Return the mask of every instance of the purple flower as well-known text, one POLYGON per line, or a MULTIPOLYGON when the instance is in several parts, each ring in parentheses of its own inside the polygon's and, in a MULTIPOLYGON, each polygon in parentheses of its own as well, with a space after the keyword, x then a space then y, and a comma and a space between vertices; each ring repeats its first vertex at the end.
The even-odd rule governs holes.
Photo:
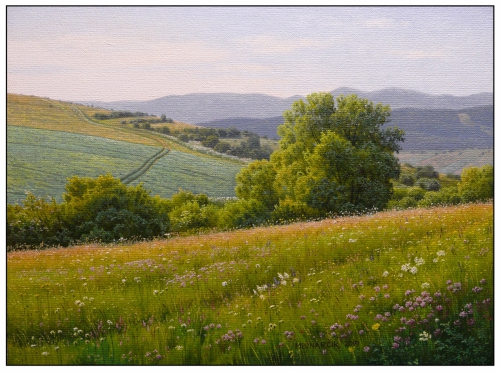
POLYGON ((485 284, 486 282, 486 278, 485 280, 484 278, 480 280, 480 284, 485 284))
POLYGON ((469 320, 468 318, 467 324, 470 326, 474 325, 475 321, 474 318, 470 318, 469 320))
POLYGON ((383 317, 381 314, 377 314, 374 319, 379 320, 383 317))
POLYGON ((443 310, 443 306, 439 305, 438 306, 437 305, 435 309, 438 311, 442 311, 443 310))
POLYGON ((370 350, 371 349, 367 346, 366 345, 363 349, 364 352, 369 352, 370 350))
POLYGON ((393 343, 392 348, 395 349, 399 348, 400 345, 397 343, 393 343))
POLYGON ((471 290, 475 293, 480 293, 478 292, 482 291, 483 288, 477 286, 475 287, 471 290))
POLYGON ((460 312, 459 316, 462 317, 467 317, 467 313, 463 311, 461 312, 460 312))
POLYGON ((390 295, 389 294, 385 294, 384 297, 384 298, 388 299, 386 298, 390 298, 390 295))
POLYGON ((262 339, 261 342, 261 344, 266 344, 267 343, 265 339, 262 339))
POLYGON ((452 284, 452 280, 448 280, 447 279, 446 284, 450 285, 448 284, 452 284))
POLYGON ((377 286, 375 288, 374 286, 374 290, 377 292, 380 292, 380 288, 381 287, 377 286))
POLYGON ((394 342, 397 342, 398 343, 402 341, 402 338, 399 336, 394 336, 394 342))
POLYGON ((436 292, 435 294, 434 292, 434 297, 438 297, 437 298, 441 297, 441 293, 440 292, 436 292))
POLYGON ((161 360, 163 357, 159 354, 157 355, 156 356, 155 358, 158 360, 161 360))
POLYGON ((331 337, 336 337, 336 333, 334 332, 332 332, 331 335, 331 337))
POLYGON ((301 317, 302 321, 303 320, 306 318, 303 314, 301 317))
POLYGON ((359 334, 360 335, 364 334, 364 330, 361 330, 358 332, 359 334))
POLYGON ((254 338, 254 343, 258 343, 259 341, 259 340, 257 337, 255 340, 254 338))
POLYGON ((327 350, 322 350, 322 354, 324 355, 327 354, 327 350))
POLYGON ((437 337, 441 335, 442 331, 440 329, 436 329, 433 333, 435 337, 437 337))

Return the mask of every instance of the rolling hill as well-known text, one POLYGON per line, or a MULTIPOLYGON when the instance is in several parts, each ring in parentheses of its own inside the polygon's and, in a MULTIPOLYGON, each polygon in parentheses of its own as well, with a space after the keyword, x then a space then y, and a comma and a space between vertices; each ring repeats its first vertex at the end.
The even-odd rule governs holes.
MULTIPOLYGON (((82 102, 84 104, 109 109, 139 111, 147 112, 157 115, 164 114, 177 120, 197 124, 218 120, 232 118, 265 118, 281 116, 284 110, 289 109, 293 102, 303 97, 298 95, 286 98, 282 98, 261 94, 209 93, 198 93, 183 95, 172 95, 146 101, 82 102)), ((335 96, 342 94, 355 93, 359 96, 367 98, 376 103, 380 102, 391 105, 392 110, 402 108, 438 109, 462 109, 471 107, 493 105, 493 98, 491 93, 482 93, 466 96, 438 95, 431 95, 411 90, 397 89, 386 89, 369 92, 365 92, 349 88, 339 88, 330 92, 335 96)))
POLYGON ((100 121, 92 119, 94 113, 100 110, 79 105, 42 98, 8 94, 7 103, 7 203, 16 203, 23 199, 27 190, 40 197, 52 196, 60 201, 65 188, 67 178, 76 175, 83 177, 95 177, 101 174, 110 173, 128 183, 137 184, 142 182, 147 189, 163 197, 170 197, 181 188, 195 192, 203 192, 209 196, 220 197, 234 197, 235 176, 243 164, 239 161, 198 152, 153 131, 133 128, 131 124, 121 124, 121 119, 100 121))
MULTIPOLYGON (((450 150, 460 150, 472 148, 493 149, 493 106, 480 106, 456 110, 438 109, 402 108, 393 110, 390 119, 389 126, 396 126, 405 131, 405 141, 402 145, 403 151, 450 150)), ((253 118, 230 118, 201 123, 202 126, 218 128, 225 128, 233 126, 241 130, 248 130, 270 138, 278 138, 276 131, 277 126, 283 123, 282 115, 263 119, 253 118)))

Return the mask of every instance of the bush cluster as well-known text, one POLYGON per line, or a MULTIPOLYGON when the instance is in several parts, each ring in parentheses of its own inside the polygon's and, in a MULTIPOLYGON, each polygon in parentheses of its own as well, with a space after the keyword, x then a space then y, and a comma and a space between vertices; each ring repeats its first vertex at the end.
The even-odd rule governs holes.
MULTIPOLYGON (((331 214, 302 202, 289 199, 279 200, 273 198, 263 199, 255 195, 246 199, 213 200, 204 195, 181 190, 170 199, 152 197, 143 186, 127 186, 111 175, 94 178, 71 177, 68 181, 62 203, 58 204, 54 199, 47 200, 28 193, 21 205, 7 205, 7 249, 36 249, 53 246, 67 246, 84 242, 107 242, 146 239, 162 236, 170 232, 186 233, 244 228, 267 224, 279 224, 330 217, 331 214)), ((481 168, 464 168, 461 182, 456 186, 443 188, 438 191, 427 191, 417 186, 401 188, 395 188, 387 209, 402 209, 492 200, 493 196, 493 167, 488 165, 481 168)), ((353 207, 347 214, 361 214, 369 210, 359 210, 353 207)), ((266 190, 260 190, 259 195, 263 195, 266 190)))
POLYGON ((212 128, 194 127, 196 128, 185 128, 181 131, 177 131, 177 138, 184 142, 195 141, 199 142, 205 147, 214 149, 217 152, 241 158, 262 159, 269 159, 272 152, 271 148, 267 146, 262 146, 260 142, 260 138, 257 134, 247 131, 241 131, 233 127, 227 129, 221 128, 218 129, 212 128), (233 145, 223 139, 230 138, 243 139, 239 144, 233 145))
MULTIPOLYGON (((391 199, 387 208, 405 209, 415 207, 427 207, 441 205, 454 205, 462 203, 475 202, 484 202, 493 199, 493 166, 486 165, 480 168, 476 167, 465 168, 460 179, 457 176, 450 177, 446 176, 455 180, 462 179, 456 185, 441 188, 439 181, 435 178, 422 177, 415 182, 414 186, 408 187, 408 183, 404 182, 410 176, 406 174, 400 177, 400 181, 403 186, 395 188, 391 199)), ((432 166, 426 166, 427 176, 434 172, 432 166)))

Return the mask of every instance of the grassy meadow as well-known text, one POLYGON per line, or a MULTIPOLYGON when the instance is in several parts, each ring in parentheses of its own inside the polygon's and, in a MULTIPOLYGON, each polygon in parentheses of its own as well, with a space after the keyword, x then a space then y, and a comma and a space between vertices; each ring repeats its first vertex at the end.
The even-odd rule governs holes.
POLYGON ((158 152, 158 147, 149 146, 99 137, 79 134, 45 130, 26 127, 9 126, 7 133, 8 150, 7 155, 7 203, 14 203, 25 198, 25 191, 30 191, 34 194, 43 197, 48 195, 55 197, 59 202, 65 189, 67 178, 77 175, 83 177, 95 177, 101 174, 111 173, 118 177, 128 173, 142 164, 144 160, 158 152))
POLYGON ((219 197, 235 197, 236 175, 240 170, 243 164, 232 162, 226 162, 222 165, 220 160, 212 157, 203 157, 176 150, 171 150, 169 154, 158 161, 150 170, 137 180, 131 183, 132 186, 142 182, 146 188, 153 191, 152 194, 157 194, 165 198, 169 198, 181 189, 188 190, 196 194, 202 193, 208 196, 219 197))
MULTIPOLYGON (((51 196, 60 202, 68 178, 72 176, 93 177, 109 173, 119 178, 137 170, 163 147, 165 156, 147 167, 133 183, 137 184, 141 182, 155 195, 170 197, 181 188, 195 192, 204 192, 208 195, 221 197, 234 196, 235 176, 244 164, 240 161, 211 155, 196 151, 157 133, 146 130, 133 128, 132 124, 121 124, 122 119, 96 120, 92 117, 96 112, 105 113, 110 111, 37 97, 7 94, 7 173, 7 203, 17 203, 25 197, 26 191, 30 191, 35 195, 41 197, 51 196)), ((191 125, 184 123, 167 124, 171 128, 184 128, 191 125)))
POLYGON ((320 221, 152 241, 135 244, 93 245, 37 251, 7 253, 7 365, 65 365, 327 365, 428 364, 493 364, 493 204, 470 204, 459 206, 384 212, 356 217, 342 217, 320 221))

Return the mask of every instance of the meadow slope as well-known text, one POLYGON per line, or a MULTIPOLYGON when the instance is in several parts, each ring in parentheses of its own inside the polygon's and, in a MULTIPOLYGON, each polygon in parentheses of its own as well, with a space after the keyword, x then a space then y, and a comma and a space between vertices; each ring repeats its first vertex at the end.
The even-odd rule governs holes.
POLYGON ((356 217, 342 217, 322 221, 152 241, 137 244, 93 245, 37 251, 7 253, 7 363, 11 365, 88 364, 128 365, 157 364, 275 365, 486 364, 493 364, 493 206, 489 204, 470 204, 459 206, 384 212, 356 217))
MULTIPOLYGON (((51 196, 60 202, 67 178, 76 175, 83 177, 94 177, 108 173, 121 178, 125 184, 143 182, 146 188, 156 195, 170 197, 181 188, 198 192, 204 192, 211 196, 234 196, 235 176, 243 164, 239 161, 196 151, 157 133, 146 130, 133 128, 131 124, 122 125, 122 119, 96 120, 92 117, 96 113, 105 113, 109 111, 37 97, 7 94, 7 195, 8 203, 19 203, 28 191, 39 197, 51 196)), ((190 125, 179 122, 178 127, 183 128, 190 125)))

